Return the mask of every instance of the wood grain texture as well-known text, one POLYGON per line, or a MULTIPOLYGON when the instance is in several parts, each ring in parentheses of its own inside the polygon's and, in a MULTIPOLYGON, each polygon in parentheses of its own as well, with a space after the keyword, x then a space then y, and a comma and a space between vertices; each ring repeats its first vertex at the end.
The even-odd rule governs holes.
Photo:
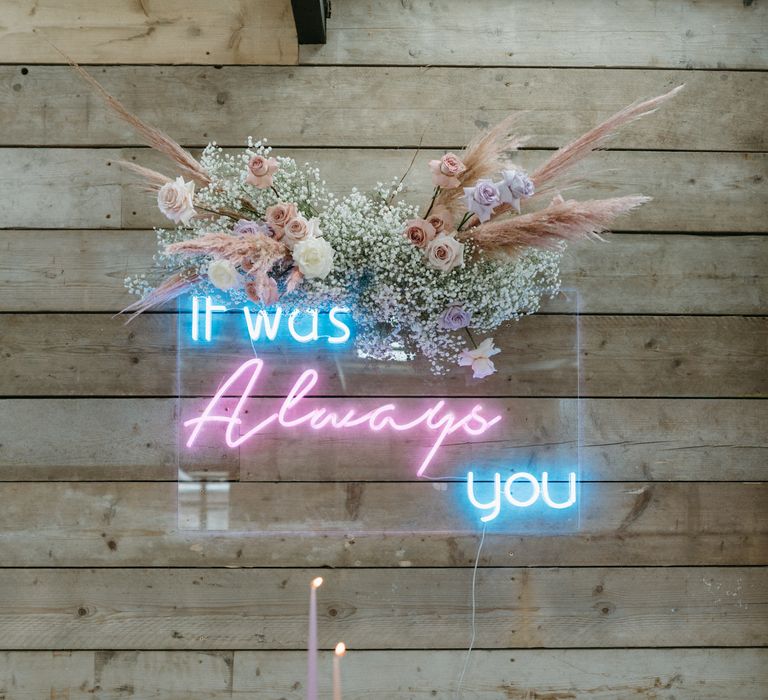
POLYGON ((63 5, 51 0, 3 0, 0 4, 3 26, 0 32, 0 63, 65 63, 57 48, 81 63, 156 63, 227 64, 231 63, 292 64, 298 61, 298 44, 289 0, 254 0, 245 3, 229 0, 212 3, 201 0, 164 0, 160 2, 116 0, 80 1, 63 5))
MULTIPOLYGON (((584 186, 568 193, 576 198, 609 197, 641 193, 653 197, 655 201, 616 221, 614 231, 644 231, 730 233, 766 232, 765 213, 768 202, 768 154, 702 153, 611 151, 595 153, 573 172, 584 181, 584 186)), ((156 208, 156 202, 138 187, 136 179, 114 163, 122 158, 174 173, 158 156, 145 149, 11 149, 0 149, 0 189, 10 195, 0 200, 0 220, 3 228, 73 228, 147 228, 168 223, 156 208)), ((295 157, 299 163, 318 163, 330 189, 341 196, 355 188, 370 190, 379 182, 401 177, 408 169, 414 154, 413 150, 343 149, 281 149, 278 153, 295 157)), ((432 189, 427 162, 431 157, 439 157, 440 151, 421 151, 405 180, 405 200, 422 205, 428 201, 432 189)), ((516 155, 515 162, 529 169, 546 159, 548 152, 524 151, 516 155)))
MULTIPOLYGON (((768 139, 761 118, 768 108, 768 74, 761 72, 711 72, 574 69, 335 67, 126 67, 92 67, 88 70, 132 111, 187 146, 205 146, 211 139, 224 146, 240 146, 248 135, 282 146, 460 148, 479 131, 515 112, 520 114, 517 132, 528 137, 527 147, 556 148, 574 139, 616 111, 637 100, 658 95, 682 83, 685 89, 655 114, 625 128, 609 143, 610 148, 745 151, 766 150, 768 139)), ((0 67, 0 122, 0 145, 64 146, 143 145, 129 127, 109 112, 86 84, 66 66, 5 67, 0 67)))
MULTIPOLYGON (((320 572, 326 580, 319 601, 319 645, 328 650, 341 638, 353 649, 454 649, 466 647, 470 633, 469 617, 471 568, 447 572, 442 569, 289 570, 261 569, 0 569, 0 648, 25 650, 124 648, 157 649, 304 649, 308 582, 320 572)), ((767 644, 768 568, 734 567, 495 569, 477 571, 477 648, 683 646, 759 646, 767 644)))
MULTIPOLYGON (((764 427, 768 418, 767 403, 753 400, 617 399, 585 399, 581 401, 583 442, 581 479, 596 481, 714 481, 767 480, 768 440, 764 427)), ((175 399, 7 399, 0 402, 0 481, 161 481, 177 479, 176 454, 177 411, 175 399), (38 439, 29 440, 30 426, 38 439)), ((335 480, 380 481, 405 478, 391 467, 407 458, 410 465, 418 448, 414 441, 384 437, 368 442, 323 439, 313 446, 314 461, 302 460, 302 445, 285 440, 264 459, 256 459, 253 451, 240 452, 223 449, 219 435, 203 433, 194 452, 187 452, 184 460, 198 470, 208 468, 242 481, 321 481, 327 479, 328 464, 332 464, 335 480)), ((507 463, 535 463, 572 450, 573 429, 571 399, 508 399, 500 403, 522 417, 522 423, 510 422, 513 433, 508 439, 476 438, 470 445, 449 438, 441 454, 438 471, 485 460, 507 463)))
MULTIPOLYGON (((510 700, 530 700, 536 696, 574 700, 611 700, 631 694, 665 700, 751 700, 768 692, 768 650, 719 648, 715 649, 634 650, 478 650, 473 653, 463 683, 464 693, 478 700, 498 700, 501 694, 510 700)), ((305 651, 78 651, 34 652, 0 652, 0 682, 0 690, 7 700, 38 700, 43 697, 89 700, 97 694, 107 698, 127 693, 140 698, 162 696, 163 700, 245 700, 278 697, 288 700, 302 700, 305 696, 305 651)), ((423 652, 351 650, 343 665, 344 697, 350 700, 415 700, 434 691, 441 697, 451 694, 464 661, 463 651, 432 651, 426 664, 423 652)), ((330 688, 331 652, 321 652, 319 663, 320 691, 330 688)))
MULTIPOLYGON (((234 653, 225 651, 174 652, 118 651, 104 650, 92 652, 63 651, 45 652, 0 652, 0 693, 5 700, 39 700, 44 697, 53 700, 79 700, 131 698, 173 700, 231 700, 234 696, 244 700, 258 697, 255 690, 232 696, 234 653)), ((747 656, 743 656, 741 665, 751 663, 747 656)), ((243 657, 244 666, 251 660, 243 657)), ((266 691, 269 687, 265 685, 260 690, 266 691)))
MULTIPOLYGON (((477 700, 567 700, 614 700, 635 697, 662 700, 752 700, 768 689, 764 650, 639 650, 552 650, 474 651, 462 684, 463 696, 477 700)), ((449 697, 453 695, 464 660, 464 651, 436 651, 424 656, 407 652, 359 652, 352 650, 345 659, 343 669, 344 697, 353 700, 416 700, 423 697, 449 697)), ((268 688, 288 700, 301 700, 304 696, 302 668, 296 653, 281 652, 235 652, 234 698, 241 692, 256 692, 268 688)), ((331 656, 327 652, 321 656, 320 667, 325 673, 322 689, 330 687, 331 656)))
MULTIPOLYGON (((745 236, 633 235, 617 234, 609 239, 608 245, 577 245, 570 248, 562 260, 562 279, 564 288, 579 289, 582 313, 760 314, 768 303, 768 237, 745 236)), ((117 312, 136 299, 124 288, 123 279, 153 268, 153 256, 157 248, 155 235, 153 231, 77 230, 0 230, 0 284, 5 292, 0 297, 0 311, 52 311, 59 312, 104 311, 117 312)), ((543 311, 566 312, 569 306, 555 299, 544 302, 543 311)))
POLYGON ((617 66, 701 68, 766 68, 768 13, 760 3, 724 4, 715 0, 682 0, 672 3, 623 0, 606 5, 598 0, 558 0, 544 4, 531 0, 509 4, 503 0, 445 1, 436 6, 426 0, 412 0, 400 3, 381 3, 374 0, 336 0, 325 46, 301 46, 301 63, 400 64, 430 65, 449 64, 524 66, 617 66))
MULTIPOLYGON (((206 499, 185 489, 178 496, 183 527, 199 520, 218 530, 180 529, 177 520, 177 486, 172 483, 19 483, 3 485, 5 504, 0 515, 0 552, 4 566, 29 567, 213 566, 472 567, 479 540, 478 521, 466 503, 465 484, 399 483, 240 483, 210 491, 206 499)), ((482 566, 766 565, 768 561, 768 483, 639 483, 583 483, 578 494, 579 522, 566 522, 540 510, 506 514, 489 526, 480 561, 482 566)), ((554 486, 553 497, 559 499, 567 492, 554 486)))
MULTIPOLYGON (((759 397, 768 393, 765 369, 768 318, 756 317, 585 316, 580 316, 582 397, 759 397)), ((0 382, 1 396, 177 396, 176 322, 173 314, 144 315, 127 325, 106 315, 8 314, 0 316, 0 356, 3 366, 0 382)), ((377 396, 576 396, 575 370, 563 351, 575 342, 575 317, 534 315, 511 325, 496 334, 496 343, 506 351, 495 358, 497 373, 484 382, 473 381, 466 373, 457 370, 443 377, 430 376, 423 361, 380 364, 345 353, 344 376, 339 373, 335 359, 317 346, 263 346, 259 353, 267 365, 259 385, 264 396, 283 396, 296 379, 295 362, 316 367, 324 378, 324 395, 377 396)), ((252 350, 240 334, 236 338, 222 334, 214 364, 206 354, 185 353, 184 395, 209 395, 228 371, 233 371, 252 350)))
MULTIPOLYGON (((761 3, 564 0, 403 1, 335 0, 328 45, 301 48, 302 66, 227 66, 231 63, 296 63, 298 54, 288 0, 212 3, 109 0, 63 8, 48 0, 0 3, 0 64, 0 126, 0 313, 0 344, 0 396, 0 432, 0 649, 0 686, 4 700, 119 698, 206 700, 305 697, 306 584, 321 573, 320 643, 328 651, 341 638, 353 649, 345 661, 345 699, 452 697, 470 638, 471 583, 481 533, 460 508, 464 485, 414 482, 414 461, 425 439, 286 441, 267 431, 257 450, 225 451, 213 430, 183 463, 191 473, 216 473, 234 480, 203 506, 189 489, 182 494, 182 516, 226 519, 229 531, 180 530, 178 516, 174 315, 153 315, 127 327, 108 316, 128 301, 121 279, 147 266, 155 247, 149 227, 166 222, 113 161, 124 158, 156 167, 160 164, 75 76, 60 60, 43 35, 81 61, 216 63, 225 66, 97 66, 88 69, 131 109, 191 147, 267 136, 284 154, 319 163, 331 187, 341 194, 405 173, 417 146, 423 148, 405 182, 407 199, 421 204, 431 191, 426 161, 511 112, 527 110, 519 129, 531 137, 515 161, 529 169, 616 108, 684 82, 687 88, 659 113, 628 128, 576 173, 586 181, 575 197, 649 193, 655 202, 619 222, 611 245, 574 248, 563 261, 564 284, 581 289, 585 315, 582 319, 582 462, 579 527, 561 528, 539 517, 487 534, 478 559, 476 642, 462 693, 477 700, 755 699, 768 694, 768 550, 767 435, 767 375, 766 262, 768 59, 768 9, 761 3)), ((503 436, 445 445, 440 465, 447 472, 474 463, 548 465, 572 453, 575 409, 572 367, 552 361, 574 337, 569 305, 555 299, 541 315, 501 334, 500 373, 483 385, 461 378, 415 386, 411 372, 350 366, 356 401, 369 404, 394 391, 407 409, 429 394, 476 395, 514 419, 503 436)), ((266 350, 268 361, 281 364, 266 388, 284 395, 300 355, 266 350)), ((190 361, 191 388, 209 392, 225 371, 190 361)), ((328 356, 318 356, 334 394, 342 387, 328 356)), ((244 349, 223 339, 221 362, 244 349)), ((324 651, 321 692, 328 691, 329 652, 324 651)), ((200 408, 193 398, 180 404, 183 412, 200 408)))

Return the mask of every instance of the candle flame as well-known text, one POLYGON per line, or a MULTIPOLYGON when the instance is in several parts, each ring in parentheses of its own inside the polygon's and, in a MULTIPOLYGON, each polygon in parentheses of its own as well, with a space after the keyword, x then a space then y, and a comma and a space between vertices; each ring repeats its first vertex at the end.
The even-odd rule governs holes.
POLYGON ((316 577, 316 578, 312 580, 311 585, 313 589, 316 589, 320 587, 323 583, 323 578, 321 577, 316 577))
POLYGON ((346 647, 345 643, 341 642, 340 642, 336 645, 335 650, 335 652, 336 656, 341 657, 345 655, 346 651, 346 647))

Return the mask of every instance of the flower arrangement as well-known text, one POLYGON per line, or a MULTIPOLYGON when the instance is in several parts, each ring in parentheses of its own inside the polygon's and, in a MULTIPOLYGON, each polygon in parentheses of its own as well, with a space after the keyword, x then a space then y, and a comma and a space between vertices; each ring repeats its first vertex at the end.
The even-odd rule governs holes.
POLYGON ((132 125, 147 144, 168 156, 179 173, 175 179, 133 163, 122 163, 142 177, 172 226, 158 230, 158 271, 126 279, 127 288, 141 298, 126 309, 136 315, 190 291, 233 305, 248 303, 269 307, 278 303, 296 309, 347 307, 355 320, 357 352, 382 361, 425 357, 436 374, 457 365, 470 367, 476 379, 494 373, 493 356, 500 352, 490 336, 504 323, 538 311, 542 298, 554 295, 559 289, 559 262, 567 242, 599 237, 616 217, 648 201, 647 197, 633 196, 581 201, 562 198, 563 178, 574 164, 605 143, 618 127, 652 112, 681 88, 627 107, 549 157, 530 174, 506 160, 523 142, 510 134, 512 118, 477 136, 460 155, 449 153, 429 162, 434 188, 431 200, 420 210, 398 199, 401 184, 379 184, 371 194, 355 190, 341 198, 329 192, 317 169, 274 154, 264 141, 253 141, 238 155, 228 154, 212 142, 198 160, 165 134, 141 121, 83 71, 76 67, 118 115, 132 125))

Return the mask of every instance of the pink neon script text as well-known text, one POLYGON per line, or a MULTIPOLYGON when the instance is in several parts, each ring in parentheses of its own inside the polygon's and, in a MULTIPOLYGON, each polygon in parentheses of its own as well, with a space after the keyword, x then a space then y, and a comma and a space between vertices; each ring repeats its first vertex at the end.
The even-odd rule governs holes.
POLYGON ((252 438, 269 425, 275 423, 287 429, 307 425, 316 430, 366 427, 375 432, 386 429, 403 432, 422 426, 436 433, 435 440, 416 473, 422 476, 444 442, 449 436, 461 430, 473 437, 481 435, 501 420, 500 414, 487 419, 482 414, 482 406, 476 405, 465 415, 458 417, 446 408, 445 401, 438 401, 412 420, 402 421, 397 417, 398 407, 392 403, 387 403, 359 415, 352 408, 342 414, 331 411, 325 406, 302 411, 301 402, 318 382, 319 374, 315 369, 307 369, 298 378, 277 412, 270 414, 249 429, 238 430, 243 423, 241 415, 264 366, 263 359, 253 358, 243 363, 221 386, 205 408, 201 416, 184 421, 184 427, 193 427, 187 442, 187 447, 193 446, 203 426, 209 423, 226 423, 225 440, 229 447, 236 448, 252 438), (221 415, 215 412, 219 404, 233 386, 243 377, 249 377, 232 413, 221 415))

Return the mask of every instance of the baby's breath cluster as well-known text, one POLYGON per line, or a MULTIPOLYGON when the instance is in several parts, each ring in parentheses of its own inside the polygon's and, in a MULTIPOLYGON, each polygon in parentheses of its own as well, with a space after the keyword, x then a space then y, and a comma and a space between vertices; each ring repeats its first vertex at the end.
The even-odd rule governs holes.
MULTIPOLYGON (((190 183, 168 183, 157 197, 161 210, 179 225, 157 230, 158 252, 155 258, 164 275, 182 274, 194 281, 192 291, 230 305, 251 304, 307 309, 327 309, 333 306, 347 306, 355 319, 357 351, 362 355, 388 361, 425 357, 434 373, 441 373, 458 363, 469 364, 479 357, 492 368, 487 358, 498 351, 488 339, 481 343, 478 337, 495 331, 502 324, 538 310, 542 298, 558 291, 560 252, 526 247, 515 257, 489 258, 466 237, 461 244, 455 232, 441 231, 442 220, 419 219, 415 208, 397 199, 398 183, 380 184, 371 194, 354 190, 341 198, 330 193, 317 168, 285 157, 274 157, 265 142, 249 140, 246 150, 233 156, 212 142, 199 160, 211 182, 187 197, 190 183), (255 246, 264 238, 260 259, 244 251, 237 241, 255 246)), ((128 290, 145 298, 161 280, 141 275, 125 279, 128 290)), ((453 170, 440 165, 435 179, 451 183, 458 170, 451 161, 446 161, 453 170)), ((469 204, 481 213, 485 203, 469 204)))

